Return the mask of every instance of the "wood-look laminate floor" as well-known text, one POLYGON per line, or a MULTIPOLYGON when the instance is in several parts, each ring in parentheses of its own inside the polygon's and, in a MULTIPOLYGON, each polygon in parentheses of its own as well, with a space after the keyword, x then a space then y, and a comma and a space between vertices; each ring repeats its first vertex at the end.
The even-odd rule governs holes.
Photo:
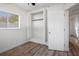
POLYGON ((29 43, 26 43, 17 47, 12 49, 0 54, 0 56, 78 56, 78 52, 75 52, 75 49, 73 49, 73 46, 70 46, 70 51, 69 52, 65 51, 59 51, 53 50, 49 50, 47 46, 35 43, 31 42, 27 42, 29 43))

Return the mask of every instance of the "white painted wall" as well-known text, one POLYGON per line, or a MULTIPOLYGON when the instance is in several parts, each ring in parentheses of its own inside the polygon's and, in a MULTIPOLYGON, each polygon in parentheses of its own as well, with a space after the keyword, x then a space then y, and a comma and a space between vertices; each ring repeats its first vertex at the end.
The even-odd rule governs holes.
POLYGON ((11 13, 16 14, 20 16, 20 29, 0 29, 0 53, 4 51, 8 50, 17 46, 25 42, 28 42, 26 41, 30 38, 29 29, 29 23, 27 22, 29 22, 28 18, 27 13, 25 10, 21 9, 14 5, 9 4, 11 5, 4 4, 0 4, 0 11, 10 12, 11 13))
POLYGON ((33 21, 32 24, 33 28, 32 29, 33 33, 32 31, 32 38, 33 36, 32 40, 33 42, 42 43, 40 44, 45 44, 45 31, 44 27, 45 29, 44 24, 44 20, 39 20, 41 21, 33 21))

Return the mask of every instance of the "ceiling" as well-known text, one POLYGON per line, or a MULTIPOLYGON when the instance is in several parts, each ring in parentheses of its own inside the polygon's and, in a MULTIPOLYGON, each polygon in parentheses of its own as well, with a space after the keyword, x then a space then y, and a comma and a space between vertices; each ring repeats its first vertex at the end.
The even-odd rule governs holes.
POLYGON ((28 6, 28 3, 3 3, 6 5, 11 5, 12 4, 18 7, 27 11, 27 12, 30 11, 31 11, 43 8, 48 7, 55 5, 61 5, 70 4, 68 3, 36 3, 35 7, 34 5, 33 7, 31 3, 30 2, 28 6))
POLYGON ((28 3, 14 3, 19 7, 25 9, 26 11, 30 11, 42 8, 52 6, 50 5, 55 5, 57 3, 36 3, 35 7, 34 5, 33 7, 30 2, 29 6, 28 3))
POLYGON ((31 11, 43 8, 48 7, 55 5, 67 5, 65 4, 73 5, 75 3, 36 3, 35 7, 34 5, 33 7, 31 3, 30 2, 28 6, 28 3, 14 3, 15 5, 27 11, 31 11))

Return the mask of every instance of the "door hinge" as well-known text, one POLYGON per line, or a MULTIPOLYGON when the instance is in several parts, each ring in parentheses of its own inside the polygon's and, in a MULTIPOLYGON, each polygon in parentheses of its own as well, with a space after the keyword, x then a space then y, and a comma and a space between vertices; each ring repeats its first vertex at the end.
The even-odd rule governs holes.
POLYGON ((65 48, 65 43, 64 46, 65 48))
POLYGON ((65 17, 65 12, 64 15, 65 17))
POLYGON ((64 30, 65 32, 65 29, 64 30))

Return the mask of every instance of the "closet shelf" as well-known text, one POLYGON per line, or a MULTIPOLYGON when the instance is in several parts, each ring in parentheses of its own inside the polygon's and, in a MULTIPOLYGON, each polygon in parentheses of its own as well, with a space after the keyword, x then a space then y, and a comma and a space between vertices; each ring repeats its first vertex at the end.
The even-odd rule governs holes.
POLYGON ((31 21, 34 21, 43 20, 43 18, 38 18, 40 19, 34 19, 31 21))

